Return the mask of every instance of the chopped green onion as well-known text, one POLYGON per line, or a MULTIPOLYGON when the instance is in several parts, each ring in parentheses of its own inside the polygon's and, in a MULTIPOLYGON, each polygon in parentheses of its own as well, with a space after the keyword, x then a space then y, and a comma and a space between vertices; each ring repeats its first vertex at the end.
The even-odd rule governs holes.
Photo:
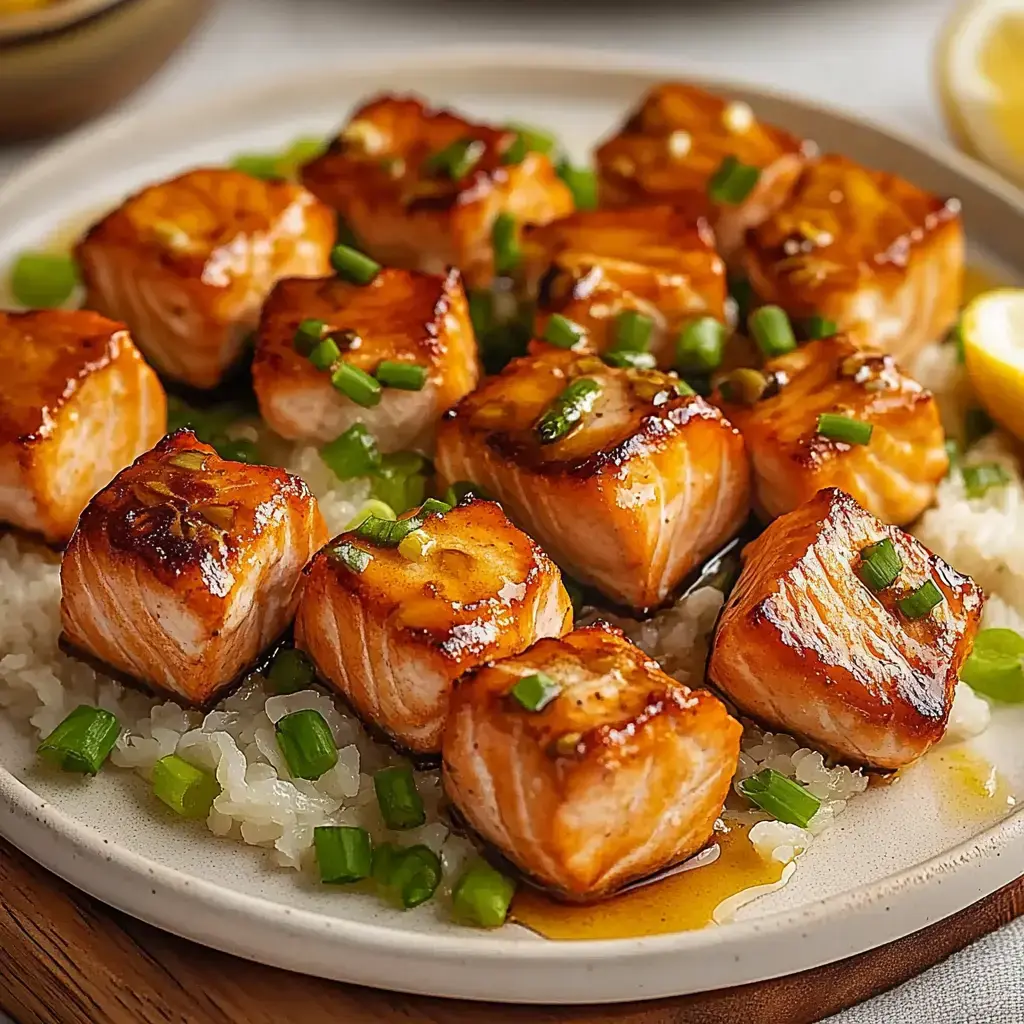
POLYGON ((738 205, 746 199, 758 183, 761 172, 759 168, 741 163, 734 155, 726 156, 708 182, 708 195, 715 202, 728 205, 738 205))
POLYGON ((964 341, 962 331, 962 320, 958 318, 958 320, 950 330, 946 340, 955 345, 958 364, 964 364, 965 360, 965 354, 964 341))
POLYGON ((960 678, 974 690, 996 700, 1011 703, 1024 702, 1024 638, 1014 631, 1006 628, 982 629, 976 636, 973 649, 960 671, 960 678))
POLYGON ((420 513, 422 515, 436 514, 445 515, 452 510, 453 505, 445 501, 431 497, 426 499, 421 506, 420 513))
POLYGON ((723 358, 727 332, 724 324, 711 316, 699 318, 689 322, 680 332, 676 348, 676 364, 680 372, 710 373, 720 366, 723 358))
POLYGON ((179 815, 188 818, 200 819, 208 816, 214 800, 221 790, 214 776, 194 766, 176 755, 169 755, 157 761, 152 768, 152 783, 154 795, 179 815))
POLYGON ((602 356, 603 361, 608 365, 615 367, 627 369, 640 369, 647 370, 655 368, 657 364, 656 358, 652 353, 624 350, 613 350, 605 351, 602 356))
POLYGON ((800 323, 801 331, 804 337, 810 340, 822 339, 834 336, 838 329, 835 320, 816 315, 803 319, 800 323))
POLYGON ((897 578, 903 567, 902 559, 889 538, 883 539, 860 550, 861 562, 856 571, 861 580, 874 592, 878 592, 890 586, 897 578))
POLYGON ((434 894, 441 880, 442 870, 439 857, 425 845, 419 844, 408 847, 402 847, 392 843, 385 843, 373 850, 372 875, 381 891, 407 910, 411 909, 429 900, 434 894))
POLYGON ((586 331, 584 327, 572 320, 560 314, 552 314, 548 319, 542 339, 562 349, 572 349, 586 337, 586 331))
POLYGON ((455 481, 444 493, 444 502, 453 507, 459 504, 468 496, 484 499, 487 495, 484 489, 470 481, 455 481))
POLYGON ((470 317, 475 335, 479 341, 484 334, 495 326, 494 296, 490 290, 469 290, 467 297, 470 317))
POLYGON ((15 300, 21 305, 32 308, 58 308, 70 298, 79 280, 78 270, 75 261, 69 256, 32 252, 25 252, 16 259, 11 272, 10 287, 15 300))
POLYGON ((428 464, 420 454, 412 452, 396 452, 382 456, 380 467, 374 472, 372 479, 372 496, 383 501, 399 513, 422 503, 426 488, 426 478, 424 474, 428 464))
POLYGON ((332 250, 330 256, 330 262, 337 275, 347 281, 359 285, 368 285, 375 279, 382 269, 381 265, 357 250, 345 245, 336 245, 332 250))
POLYGON ((422 169, 424 174, 432 176, 443 175, 454 181, 459 181, 468 175, 481 160, 487 148, 483 141, 470 138, 464 138, 455 141, 444 148, 432 154, 424 161, 422 169))
POLYGON ((897 603, 900 610, 908 619, 918 619, 924 617, 936 606, 944 601, 944 596, 933 580, 928 579, 918 588, 899 600, 897 603))
POLYGON ((501 276, 505 276, 513 272, 519 265, 521 261, 521 251, 519 246, 517 222, 511 214, 501 213, 496 218, 492 227, 492 237, 494 256, 494 265, 495 273, 501 276))
POLYGON ((417 530, 421 529, 431 514, 445 515, 450 511, 452 506, 436 499, 432 498, 426 500, 415 514, 402 519, 395 520, 369 515, 356 528, 357 535, 377 545, 387 547, 398 547, 407 536, 417 530))
POLYGON ((751 283, 747 277, 729 277, 728 282, 728 288, 729 294, 736 306, 737 319, 739 323, 745 323, 754 303, 756 297, 751 283))
POLYGON ((797 344, 788 316, 779 306, 767 305, 754 310, 748 318, 748 327, 764 357, 768 359, 783 355, 795 349, 797 344))
POLYGON ((324 371, 330 370, 339 359, 341 353, 336 341, 329 336, 324 338, 312 347, 308 356, 309 361, 317 370, 324 371))
POLYGON ((868 445, 873 432, 873 425, 844 415, 831 413, 821 413, 818 418, 816 430, 818 434, 829 439, 853 445, 868 445))
POLYGON ((539 671, 520 678, 509 692, 518 702, 522 707, 529 711, 539 712, 560 695, 561 687, 552 678, 543 672, 539 671))
POLYGON ((338 544, 327 549, 327 555, 333 560, 340 562, 350 571, 357 574, 363 573, 372 561, 372 555, 368 552, 349 541, 343 541, 338 544))
POLYGON ((396 830, 405 830, 417 827, 425 822, 425 812, 422 800, 417 790, 414 776, 411 768, 406 765, 400 765, 379 770, 373 775, 374 787, 382 817, 387 827, 396 830))
POLYGON ((316 319, 304 319, 298 325, 293 341, 295 350, 308 358, 314 347, 322 340, 328 326, 324 321, 316 319))
POLYGON ((427 371, 424 366, 405 362, 391 361, 382 361, 377 367, 374 376, 383 386, 412 391, 419 391, 424 388, 427 378, 427 371))
POLYGON ((739 404, 754 405, 764 397, 769 387, 769 380, 764 374, 755 369, 742 367, 732 371, 719 384, 719 389, 725 401, 739 404))
POLYGON ((522 140, 527 151, 535 152, 548 156, 553 155, 558 147, 557 137, 550 131, 540 128, 516 122, 505 125, 508 130, 516 132, 518 139, 522 140))
POLYGON ((567 161, 561 161, 557 167, 558 175, 569 189, 572 194, 576 210, 593 210, 597 208, 597 180, 595 172, 590 168, 576 167, 567 161))
POLYGON ((315 666, 304 652, 294 648, 282 648, 276 654, 267 673, 267 679, 272 690, 278 695, 289 694, 311 687, 315 680, 315 666))
POLYGON ((961 467, 961 473, 965 488, 967 498, 979 498, 984 496, 990 489, 1003 487, 1008 483, 1010 478, 1005 468, 1000 463, 990 462, 961 467))
POLYGON ((944 442, 944 447, 949 463, 949 467, 946 475, 949 476, 953 469, 959 461, 961 453, 959 444, 955 438, 947 438, 944 442))
POLYGON ((215 446, 219 456, 226 461, 231 461, 249 464, 257 464, 261 461, 258 446, 253 442, 246 439, 228 439, 223 441, 218 441, 215 446))
POLYGON ((322 137, 305 136, 296 138, 284 152, 282 160, 293 169, 311 161, 324 153, 328 144, 327 140, 322 137))
POLYGON ((764 769, 741 781, 738 788, 745 797, 780 821, 806 828, 811 819, 820 807, 820 801, 799 784, 773 769, 764 769))
POLYGON ((236 155, 229 164, 230 168, 258 179, 270 181, 279 180, 285 176, 280 155, 269 153, 242 153, 236 155))
POLYGON ((508 166, 521 164, 530 151, 522 135, 516 135, 503 152, 501 158, 502 164, 508 166))
POLYGON ((347 480, 367 475, 380 467, 381 457, 374 438, 363 423, 355 423, 335 439, 321 447, 319 453, 323 461, 335 476, 342 480, 347 480))
POLYGON ((588 378, 579 378, 571 383, 552 403, 536 423, 535 430, 541 444, 553 443, 569 435, 581 422, 584 414, 592 410, 602 389, 601 385, 596 381, 588 378))
POLYGON ((320 713, 313 709, 304 709, 283 716, 276 724, 275 731, 279 748, 284 756, 292 775, 297 778, 315 780, 334 767, 338 759, 337 749, 328 723, 320 713))
POLYGON ((971 407, 966 411, 964 428, 965 438, 965 444, 968 448, 981 439, 991 433, 994 428, 994 423, 986 410, 980 407, 971 407))
POLYGON ((347 826, 316 826, 313 835, 316 858, 321 881, 327 884, 350 884, 369 877, 371 873, 373 852, 371 837, 365 829, 347 826))
POLYGON ((398 517, 392 508, 380 500, 371 498, 365 501, 355 515, 348 523, 344 529, 349 530, 355 530, 370 516, 394 521, 398 517))
POLYGON ((37 753, 64 771, 96 775, 112 750, 121 730, 120 724, 115 716, 106 710, 86 705, 79 705, 38 746, 37 753))
POLYGON ((619 353, 628 351, 636 353, 648 351, 654 326, 654 322, 652 318, 635 310, 623 310, 616 318, 614 328, 612 352, 619 353))
POLYGON ((355 403, 365 408, 376 406, 381 400, 381 384, 369 374, 347 362, 340 362, 335 369, 331 377, 331 383, 334 388, 344 394, 355 403))
POLYGON ((469 863, 452 890, 452 905, 454 918, 461 923, 488 928, 500 927, 505 922, 516 887, 515 881, 499 872, 481 858, 469 863))

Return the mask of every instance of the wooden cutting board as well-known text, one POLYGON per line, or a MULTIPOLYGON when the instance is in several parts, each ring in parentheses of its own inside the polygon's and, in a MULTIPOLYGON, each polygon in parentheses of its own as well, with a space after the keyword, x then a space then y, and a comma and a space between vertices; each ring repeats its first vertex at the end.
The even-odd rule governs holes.
POLYGON ((75 890, 0 840, 0 1006, 20 1024, 365 1024, 546 1024, 559 1021, 602 1024, 809 1024, 897 985, 1024 913, 1024 877, 948 920, 873 951, 822 968, 763 983, 668 1000, 603 1007, 519 1007, 408 996, 339 984, 268 968, 198 946, 128 918, 75 890))

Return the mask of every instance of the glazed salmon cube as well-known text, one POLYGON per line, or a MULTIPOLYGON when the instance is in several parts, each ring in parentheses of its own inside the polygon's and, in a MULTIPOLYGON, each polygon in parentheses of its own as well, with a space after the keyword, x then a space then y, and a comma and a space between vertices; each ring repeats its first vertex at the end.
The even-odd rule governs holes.
POLYGON ((514 360, 500 375, 491 377, 447 414, 438 430, 436 469, 445 482, 471 481, 501 502, 515 522, 536 538, 564 571, 596 587, 613 600, 640 610, 663 602, 692 569, 738 531, 749 512, 749 465, 741 436, 720 412, 674 377, 659 372, 609 367, 594 355, 550 348, 544 353, 514 360))
POLYGON ((166 397, 157 376, 141 357, 124 325, 89 311, 47 310, 0 315, 0 520, 42 535, 49 543, 62 544, 70 537, 81 512, 93 495, 142 452, 157 442, 166 429, 166 397))
POLYGON ((384 268, 368 285, 352 284, 338 277, 315 279, 290 278, 278 283, 265 304, 258 331, 252 378, 263 419, 284 438, 322 443, 333 440, 356 421, 366 423, 384 452, 415 448, 430 452, 436 423, 443 412, 475 387, 479 374, 475 340, 459 272, 453 269, 444 276, 384 268), (384 387, 376 404, 365 408, 332 384, 332 369, 315 366, 302 344, 309 345, 297 330, 306 319, 320 322, 323 336, 336 342, 340 360, 373 375, 383 362, 422 368, 424 383, 420 390, 384 387))
POLYGON ((425 513, 414 553, 404 544, 390 546, 365 539, 358 530, 341 535, 318 553, 306 572, 296 624, 296 643, 311 656, 320 676, 351 703, 364 720, 380 728, 396 745, 419 754, 438 754, 453 682, 464 672, 487 661, 520 652, 541 637, 558 636, 572 627, 572 608, 557 568, 532 540, 510 523, 497 504, 489 501, 468 500, 445 513, 425 513))
POLYGON ((302 188, 284 181, 262 181, 231 169, 201 169, 141 190, 90 229, 75 249, 86 288, 86 305, 128 323, 141 350, 160 373, 198 388, 213 388, 242 357, 249 334, 255 329, 262 303, 278 279, 288 276, 318 276, 329 272, 329 256, 335 234, 335 214, 302 188))
POLYGON ((715 250, 714 236, 705 220, 693 221, 668 205, 578 212, 545 225, 525 228, 522 242, 528 291, 538 302, 537 334, 543 336, 548 315, 558 313, 586 328, 588 348, 602 352, 614 347, 617 318, 625 311, 635 311, 653 321, 649 346, 660 366, 671 367, 675 357, 675 344, 680 328, 695 317, 708 315, 724 321, 727 290, 724 263, 715 250))
POLYGON ((498 215, 510 216, 516 224, 543 223, 572 211, 573 197, 546 155, 530 151, 518 162, 505 162, 517 136, 514 131, 471 122, 450 111, 432 109, 415 97, 379 96, 358 109, 325 154, 303 167, 302 180, 309 189, 341 214, 364 250, 382 263, 441 274, 451 265, 460 267, 470 288, 489 286, 495 274, 492 234, 498 215))
POLYGON ((881 520, 899 525, 910 523, 932 503, 937 485, 949 470, 938 406, 932 394, 902 372, 892 357, 864 347, 843 334, 813 342, 766 363, 762 371, 770 387, 759 401, 742 400, 735 388, 718 391, 714 399, 742 433, 754 468, 754 505, 759 514, 768 519, 792 511, 824 487, 834 486, 848 492, 881 520), (828 427, 820 422, 821 415, 847 417, 871 426, 868 443, 850 443, 827 436, 828 427))
POLYGON ((738 250, 746 230, 766 219, 784 200, 814 147, 781 129, 757 120, 747 104, 726 100, 693 85, 671 81, 649 91, 618 133, 604 142, 596 151, 601 206, 618 206, 649 202, 673 202, 693 216, 709 217, 721 252, 728 258, 738 250), (748 187, 728 195, 713 188, 713 179, 729 158, 750 169, 748 187))
POLYGON ((316 502, 300 479, 277 469, 225 461, 184 428, 168 436, 121 473, 89 503, 66 550, 61 564, 63 645, 70 651, 183 703, 204 705, 242 677, 289 625, 296 610, 301 569, 326 539, 326 529, 316 502))
POLYGON ((908 534, 879 520, 844 492, 830 487, 774 522, 746 549, 742 573, 724 608, 713 641, 708 678, 745 713, 769 728, 788 732, 843 762, 887 770, 898 769, 921 757, 945 732, 960 667, 971 649, 982 611, 982 594, 970 578, 962 576, 908 534), (898 557, 898 574, 890 584, 879 590, 861 578, 871 546, 888 540, 898 557), (921 587, 934 596, 924 601, 925 613, 904 604, 921 587))
POLYGON ((964 236, 958 200, 939 198, 892 174, 869 170, 842 156, 829 155, 807 166, 787 201, 749 235, 742 251, 742 262, 756 294, 765 302, 781 305, 793 319, 817 315, 833 320, 839 329, 858 332, 899 359, 908 359, 925 345, 942 337, 956 321, 961 304, 964 261, 964 236))
POLYGON ((708 691, 694 691, 663 673, 657 664, 612 627, 599 624, 576 630, 559 639, 543 639, 521 654, 483 666, 457 683, 443 742, 443 780, 445 791, 469 826, 533 881, 567 900, 584 901, 605 897, 628 884, 690 857, 708 843, 737 766, 741 726, 708 691))

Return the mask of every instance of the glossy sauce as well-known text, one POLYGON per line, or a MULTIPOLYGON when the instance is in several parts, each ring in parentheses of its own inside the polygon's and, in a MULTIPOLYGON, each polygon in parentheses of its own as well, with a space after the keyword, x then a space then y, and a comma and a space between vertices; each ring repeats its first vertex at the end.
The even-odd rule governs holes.
POLYGON ((933 775, 933 785, 939 800, 940 813, 951 822, 969 821, 992 823, 1005 816, 1017 803, 1006 779, 989 760, 964 743, 935 749, 924 762, 933 775))
POLYGON ((722 854, 715 862, 639 888, 628 893, 588 906, 579 906, 560 903, 526 886, 521 886, 513 902, 510 916, 512 920, 548 938, 561 940, 630 938, 700 929, 712 922, 715 909, 726 899, 752 887, 778 883, 783 873, 783 864, 765 864, 747 838, 747 826, 732 825, 731 831, 717 835, 722 854))

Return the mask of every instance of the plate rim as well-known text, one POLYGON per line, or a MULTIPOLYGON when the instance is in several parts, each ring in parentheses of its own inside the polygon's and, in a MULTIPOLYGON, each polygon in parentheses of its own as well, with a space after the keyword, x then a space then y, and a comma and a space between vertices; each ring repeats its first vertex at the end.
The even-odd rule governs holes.
MULTIPOLYGON (((858 888, 720 928, 639 938, 559 942, 490 937, 484 942, 473 932, 457 936, 415 932, 298 909, 222 886, 137 854, 66 814, 0 766, 0 833, 25 853, 76 886, 123 911, 195 941, 277 966, 400 991, 521 1002, 610 1002, 663 996, 717 987, 713 980, 696 987, 669 983, 655 990, 610 995, 581 987, 583 997, 546 988, 531 994, 520 987, 531 969, 591 965, 587 970, 652 958, 666 967, 666 956, 764 940, 772 934, 807 928, 844 912, 889 922, 868 941, 843 942, 844 953, 826 946, 797 967, 784 955, 728 984, 742 984, 816 966, 878 946, 941 919, 1019 876, 1014 864, 1024 855, 1024 804, 1001 821, 935 857, 858 888), (238 937, 247 921, 273 924, 285 934, 340 939, 390 957, 419 957, 428 965, 420 980, 382 982, 359 971, 333 972, 288 950, 248 952, 238 937), (442 963, 457 972, 465 959, 476 965, 507 968, 516 961, 515 981, 503 985, 500 993, 475 991, 430 975, 442 963), (213 931, 189 927, 178 907, 158 913, 128 895, 141 877, 165 888, 174 901, 205 911, 213 931), (952 879, 960 884, 946 885, 947 896, 911 926, 897 925, 885 901, 940 889, 952 879), (977 878, 987 857, 1006 855, 1002 868, 977 878)), ((734 79, 689 72, 682 66, 627 52, 512 44, 486 47, 447 47, 424 54, 406 50, 349 60, 344 68, 323 65, 238 86, 210 100, 166 101, 127 114, 113 113, 48 146, 0 183, 0 212, 52 170, 60 170, 81 150, 93 151, 130 137, 134 129, 155 123, 221 119, 282 91, 336 83, 341 91, 368 77, 395 72, 429 74, 457 66, 469 76, 499 75, 511 65, 543 71, 573 71, 588 77, 684 78, 721 91, 740 91, 796 106, 844 124, 868 130, 945 167, 1024 213, 1024 193, 984 166, 944 144, 916 138, 846 110, 789 92, 734 79)))

